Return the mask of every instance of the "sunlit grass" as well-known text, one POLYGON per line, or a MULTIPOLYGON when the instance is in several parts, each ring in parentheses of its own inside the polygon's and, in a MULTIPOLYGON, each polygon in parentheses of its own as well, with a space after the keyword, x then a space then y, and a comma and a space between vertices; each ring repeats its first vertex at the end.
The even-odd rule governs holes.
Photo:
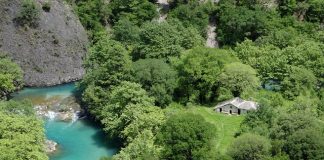
POLYGON ((188 111, 193 113, 202 115, 206 120, 207 121, 213 124, 218 128, 215 132, 216 139, 215 150, 220 152, 221 154, 225 153, 228 147, 232 142, 234 138, 235 133, 239 130, 240 125, 244 118, 244 116, 227 115, 213 111, 213 108, 199 106, 195 107, 189 107, 188 111))

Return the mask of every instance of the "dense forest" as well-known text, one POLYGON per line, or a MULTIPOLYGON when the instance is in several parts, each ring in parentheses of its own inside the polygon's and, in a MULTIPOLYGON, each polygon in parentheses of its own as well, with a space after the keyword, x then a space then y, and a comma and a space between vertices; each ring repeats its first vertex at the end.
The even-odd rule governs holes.
MULTIPOLYGON (((121 142, 121 150, 111 158, 116 160, 153 159, 197 160, 204 159, 264 160, 320 160, 324 158, 324 0, 221 0, 217 2, 205 0, 170 0, 162 5, 158 0, 73 0, 66 0, 67 4, 71 5, 85 28, 91 41, 84 63, 86 73, 77 86, 81 93, 82 104, 94 120, 102 124, 103 129, 108 136, 116 138, 121 142), (215 105, 234 97, 240 97, 258 102, 258 109, 241 116, 220 115, 212 110, 215 105), (207 28, 213 22, 217 23, 216 38, 219 48, 205 47, 208 34, 207 28), (227 129, 234 132, 224 131, 222 119, 227 122, 227 129)), ((29 102, 4 101, 9 99, 9 94, 23 87, 22 70, 6 56, 1 54, 0 63, 0 105, 0 159, 48 159, 43 150, 44 134, 41 120, 37 119, 29 102)), ((32 26, 37 23, 37 14, 41 9, 50 11, 50 1, 45 2, 42 7, 36 5, 33 0, 23 0, 24 4, 19 18, 24 25, 32 26)), ((111 159, 110 156, 101 159, 111 159)))

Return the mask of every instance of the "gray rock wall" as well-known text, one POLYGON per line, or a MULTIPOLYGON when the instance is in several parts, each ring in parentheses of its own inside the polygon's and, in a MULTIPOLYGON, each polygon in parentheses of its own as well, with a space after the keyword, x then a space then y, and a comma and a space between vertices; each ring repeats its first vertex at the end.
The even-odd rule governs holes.
MULTIPOLYGON (((85 57, 88 41, 86 32, 77 17, 73 12, 71 7, 62 0, 51 0, 51 8, 49 12, 46 12, 41 9, 41 13, 38 27, 34 28, 26 27, 21 26, 15 23, 14 19, 18 15, 21 8, 22 0, 0 0, 0 52, 6 52, 14 61, 20 65, 24 72, 25 85, 30 86, 49 86, 77 80, 81 79, 84 73, 84 69, 82 68, 83 60, 85 57)), ((45 1, 46 0, 35 0, 40 8, 45 1)))

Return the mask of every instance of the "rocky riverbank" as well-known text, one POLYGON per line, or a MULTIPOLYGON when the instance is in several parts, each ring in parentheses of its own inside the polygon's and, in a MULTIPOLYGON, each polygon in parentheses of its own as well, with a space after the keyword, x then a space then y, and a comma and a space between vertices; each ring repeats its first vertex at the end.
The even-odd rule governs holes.
POLYGON ((45 143, 45 151, 47 154, 51 154, 55 152, 56 150, 57 152, 58 143, 55 142, 51 140, 46 140, 45 143))
POLYGON ((84 116, 84 112, 82 108, 80 106, 75 97, 71 96, 69 97, 63 99, 63 100, 58 97, 54 97, 47 100, 46 102, 35 105, 36 114, 42 118, 46 118, 51 120, 70 121, 75 121, 79 118, 84 116))

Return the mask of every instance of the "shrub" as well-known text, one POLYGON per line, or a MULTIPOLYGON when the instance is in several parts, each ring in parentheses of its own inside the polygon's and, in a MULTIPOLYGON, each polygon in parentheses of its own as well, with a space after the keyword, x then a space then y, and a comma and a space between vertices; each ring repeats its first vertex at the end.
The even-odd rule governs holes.
POLYGON ((264 159, 270 156, 270 150, 271 146, 269 141, 265 138, 261 136, 248 133, 237 138, 234 142, 230 148, 229 153, 229 154, 233 159, 238 160, 247 160, 245 159, 254 160, 264 159))
POLYGON ((38 24, 40 13, 40 11, 35 1, 33 0, 24 0, 22 3, 22 7, 20 12, 16 19, 21 25, 25 25, 33 27, 36 27, 38 24))
POLYGON ((51 8, 51 3, 48 1, 47 1, 42 5, 42 9, 46 12, 49 12, 51 8))

